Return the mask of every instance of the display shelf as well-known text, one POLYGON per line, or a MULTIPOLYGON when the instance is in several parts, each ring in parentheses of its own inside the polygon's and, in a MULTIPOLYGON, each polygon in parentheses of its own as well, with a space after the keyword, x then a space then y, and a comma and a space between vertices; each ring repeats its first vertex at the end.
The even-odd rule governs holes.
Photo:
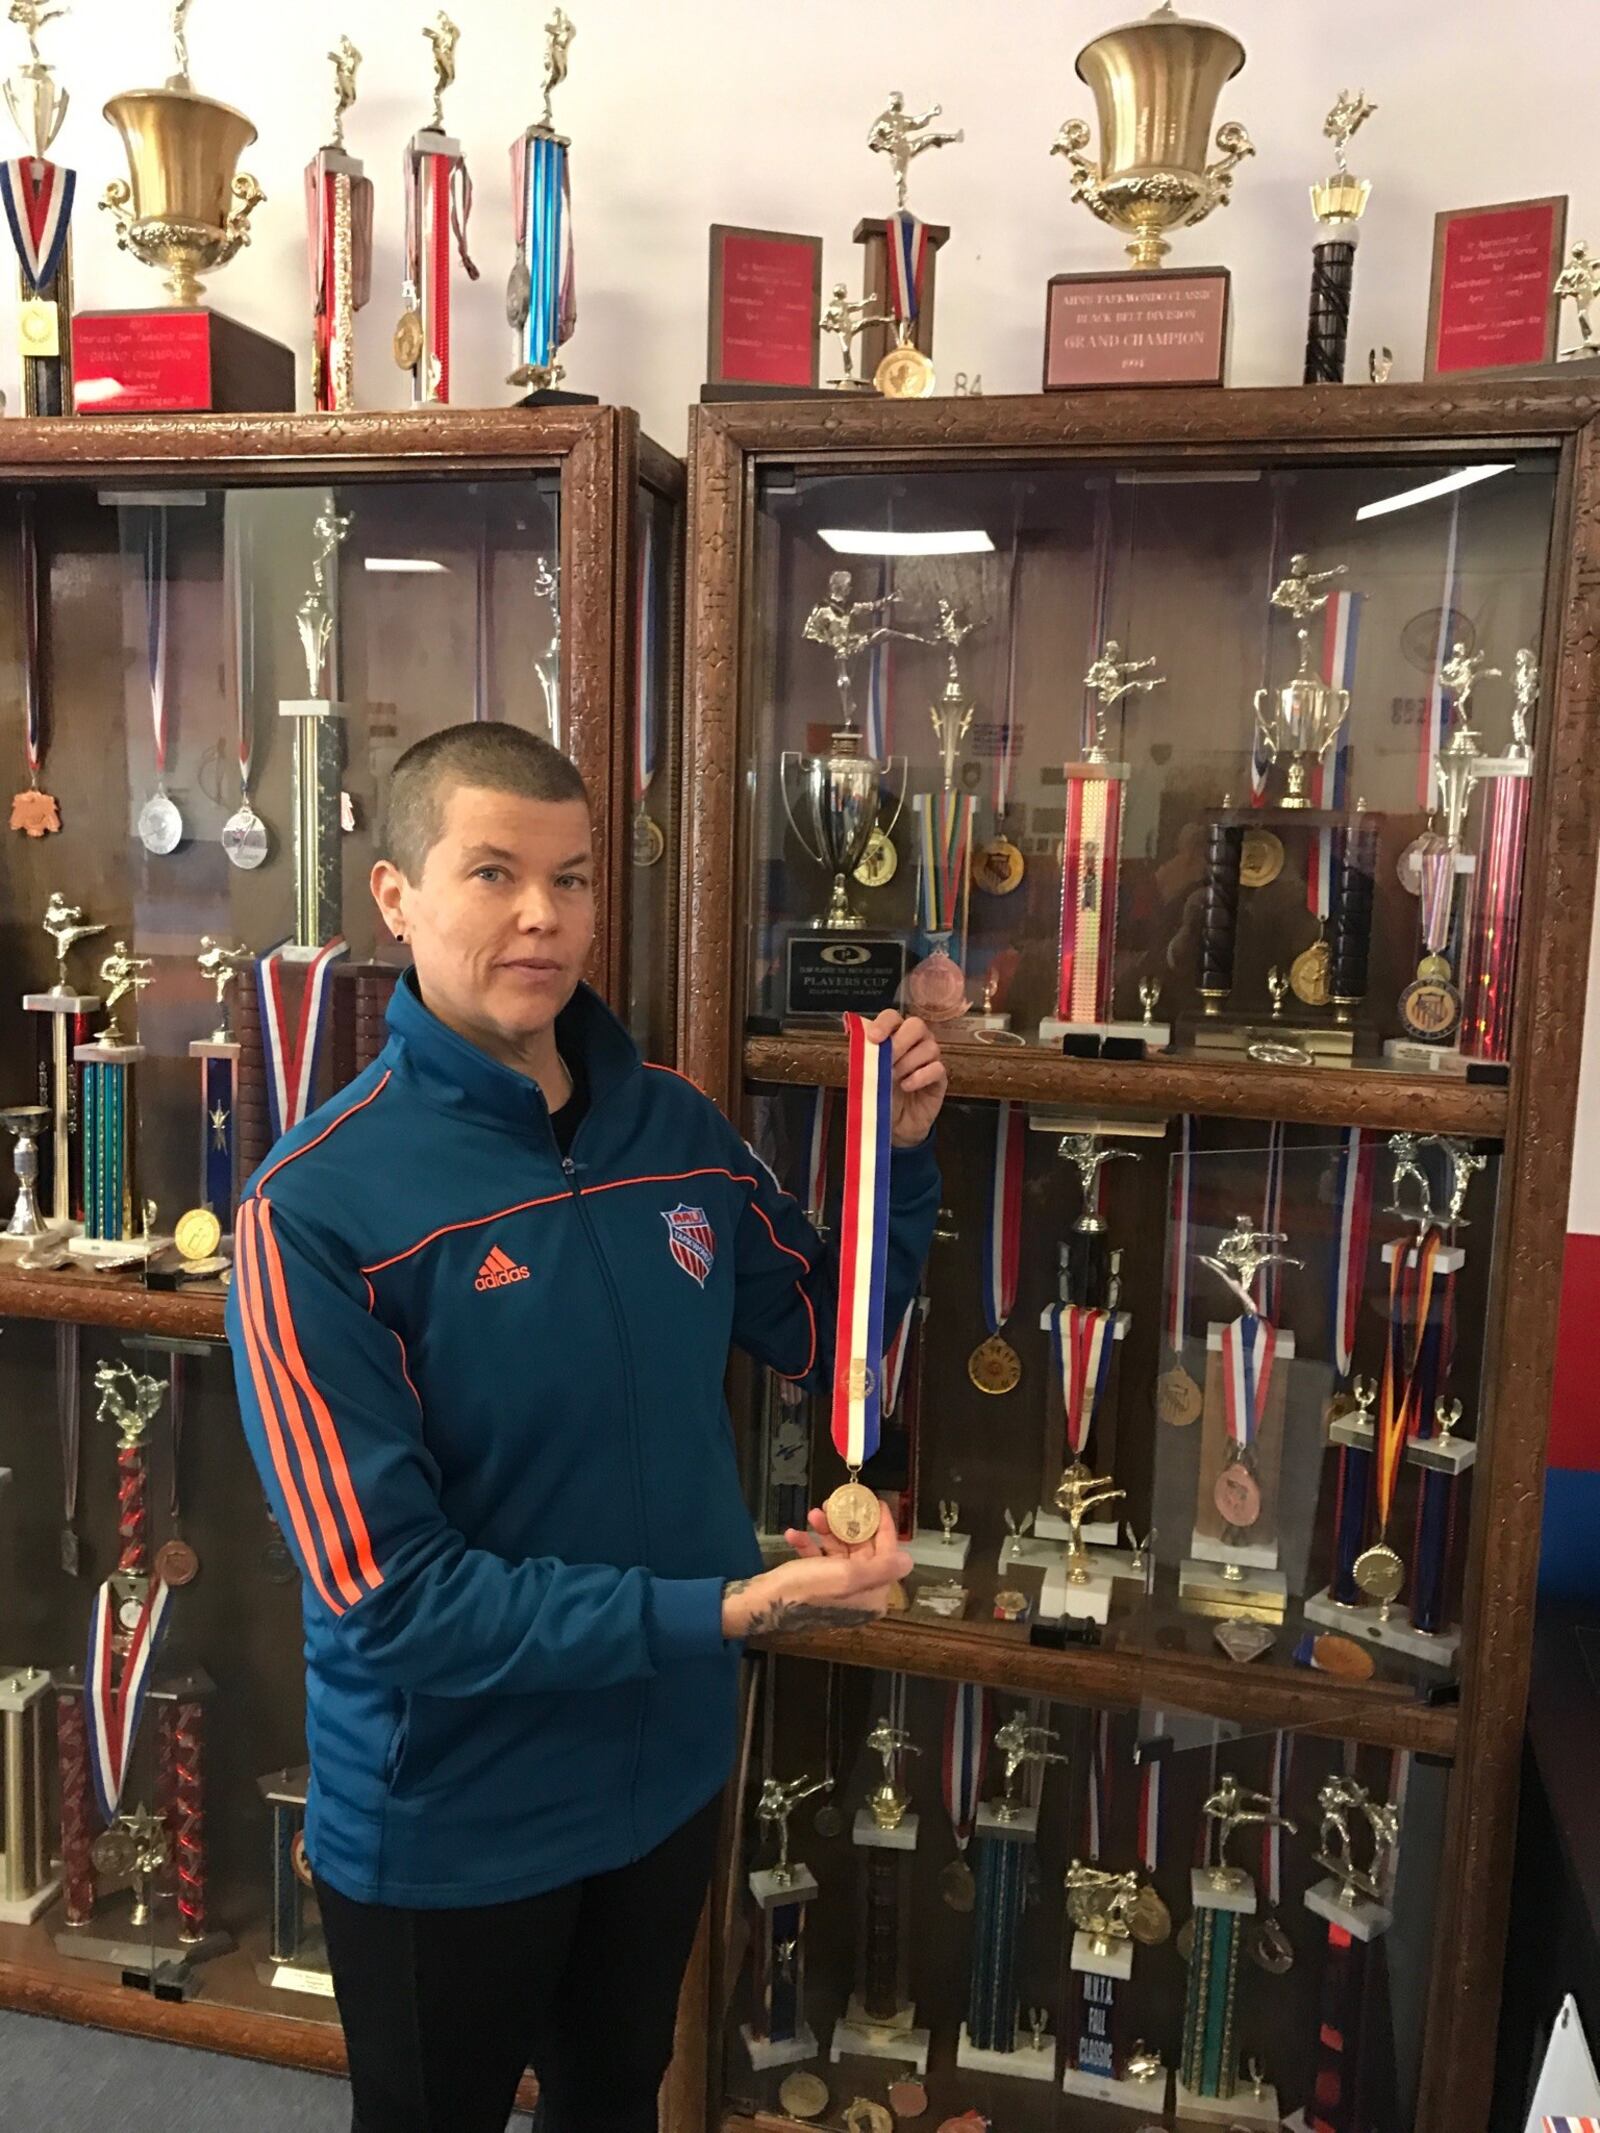
POLYGON ((1455 1752, 1458 1721, 1455 1706, 1424 1704, 1405 1683, 1379 1680, 1355 1684, 1299 1669, 1242 1668, 1203 1656, 1091 1646, 1057 1649, 1030 1644, 1027 1629, 995 1625, 933 1628, 890 1618, 862 1629, 800 1632, 756 1641, 759 1646, 789 1655, 941 1679, 974 1681, 993 1688, 1130 1709, 1146 1704, 1187 1709, 1257 1727, 1268 1724, 1447 1757, 1455 1752))
POLYGON ((38 1319, 175 1337, 222 1341, 225 1337, 225 1294, 212 1284, 171 1291, 152 1289, 131 1280, 69 1272, 32 1274, 0 1266, 0 1317, 38 1319))
MULTIPOLYGON (((954 1043, 945 1048, 952 1096, 1083 1108, 1096 1107, 1134 1114, 1199 1114, 1457 1135, 1487 1139, 1503 1139, 1509 1109, 1505 1087, 1371 1069, 1279 1068, 1247 1062, 1220 1064, 1190 1056, 1130 1063, 1075 1059, 1028 1047, 954 1043)), ((785 1034, 747 1036, 743 1051, 744 1073, 750 1081, 843 1088, 846 1076, 846 1051, 842 1036, 785 1034)))

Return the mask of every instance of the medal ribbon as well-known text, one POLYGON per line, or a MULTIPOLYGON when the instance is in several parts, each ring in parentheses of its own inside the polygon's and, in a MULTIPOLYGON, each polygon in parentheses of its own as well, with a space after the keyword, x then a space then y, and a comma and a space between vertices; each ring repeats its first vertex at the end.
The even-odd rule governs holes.
POLYGON ((329 1003, 329 979, 333 963, 348 952, 344 939, 338 936, 318 950, 308 967, 297 1027, 291 1044, 283 985, 284 942, 256 959, 257 988, 270 1118, 274 1142, 308 1115, 329 1003))
POLYGON ((1417 855, 1420 883, 1422 935, 1428 952, 1435 955, 1442 953, 1447 945, 1451 924, 1455 870, 1455 855, 1441 836, 1417 855))
POLYGON ((150 1582, 118 1681, 115 1677, 114 1639, 118 1624, 118 1597, 112 1580, 105 1581, 98 1590, 91 1615, 84 1687, 84 1702, 93 1784, 103 1820, 109 1828, 115 1821, 153 1667, 166 1627, 172 1590, 157 1577, 150 1582))
POLYGON ((1331 1283, 1332 1346, 1336 1384, 1348 1380, 1351 1370, 1367 1260, 1376 1143, 1356 1127, 1343 1128, 1336 1180, 1337 1248, 1331 1283))
POLYGON ((24 156, 0 162, 0 193, 27 292, 33 298, 56 281, 67 243, 76 183, 76 172, 40 158, 24 156))
POLYGON ((656 578, 654 513, 647 503, 644 509, 637 604, 636 709, 634 764, 634 799, 640 810, 657 773, 659 745, 659 710, 657 692, 657 670, 659 591, 656 578))
POLYGON ((238 512, 227 513, 224 543, 225 604, 231 621, 225 648, 228 661, 228 684, 233 693, 237 728, 237 754, 243 802, 248 808, 253 764, 253 722, 251 717, 254 688, 253 552, 247 524, 238 512))
MULTIPOLYGON (((1352 690, 1357 656, 1361 594, 1343 591, 1332 594, 1324 611, 1325 624, 1321 662, 1322 679, 1335 688, 1352 690)), ((1348 717, 1341 725, 1330 756, 1317 759, 1312 771, 1310 796, 1312 807, 1340 809, 1347 805, 1351 747, 1348 717)), ((1336 866, 1335 860, 1336 832, 1325 828, 1314 832, 1308 864, 1308 908, 1324 924, 1331 916, 1336 866)))
POLYGON ((1423 742, 1418 764, 1416 803, 1421 811, 1431 814, 1436 804, 1436 761, 1451 722, 1446 713, 1446 692, 1439 679, 1439 670, 1449 659, 1456 599, 1459 595, 1458 550, 1460 491, 1452 496, 1439 615, 1439 623, 1423 729, 1423 742))
POLYGON ((1115 1343, 1115 1317, 1110 1311, 1057 1302, 1049 1310, 1052 1345, 1063 1396, 1068 1452, 1074 1460, 1082 1456, 1107 1385, 1115 1343))
POLYGON ((1193 1118, 1187 1113, 1179 1119, 1179 1148, 1172 1162, 1171 1206, 1169 1215, 1170 1251, 1168 1275, 1168 1345, 1174 1356, 1181 1357, 1187 1328, 1191 1229, 1195 1163, 1193 1118))
POLYGON ((864 1017, 850 1013, 845 1020, 850 1055, 839 1261, 839 1296, 834 1368, 831 1441, 853 1476, 877 1450, 880 1430, 881 1379, 884 1344, 884 1287, 887 1252, 893 1065, 891 1045, 868 1042, 864 1017))
POLYGON ((512 142, 510 150, 512 200, 515 250, 519 258, 526 260, 529 203, 527 187, 528 137, 526 131, 512 142))
POLYGON ((168 712, 167 707, 168 619, 167 520, 165 507, 156 507, 148 516, 143 554, 142 579, 151 710, 158 787, 163 786, 168 757, 168 712))
MULTIPOLYGON (((1162 1760, 1151 1754, 1140 1759, 1139 1837, 1141 1861, 1146 1871, 1153 1877, 1159 1865, 1161 1822, 1162 1760)), ((1154 1736, 1159 1737, 1164 1731, 1164 1715, 1156 1712, 1153 1724, 1154 1736)))
POLYGON ((966 901, 970 880, 969 860, 976 803, 974 795, 941 792, 934 795, 917 794, 914 799, 922 861, 918 893, 920 923, 928 937, 948 937, 965 933, 966 901))
MULTIPOLYGON (((1113 511, 1113 491, 1109 481, 1103 481, 1095 488, 1093 522, 1093 572, 1090 602, 1090 633, 1085 670, 1098 659, 1104 644, 1109 602, 1110 564, 1113 511)), ((1098 698, 1085 684, 1082 698, 1080 718, 1080 753, 1087 754, 1097 731, 1098 698)))
POLYGON ((1381 1381, 1375 1478, 1380 1531, 1386 1531, 1403 1444, 1417 1425, 1418 1364, 1428 1323, 1440 1236, 1431 1229, 1416 1248, 1403 1239, 1397 1243, 1391 1268, 1389 1332, 1381 1381), (1415 1251, 1415 1274, 1410 1265, 1415 1251))
POLYGON ((927 248, 927 226, 907 209, 901 209, 888 218, 886 227, 888 291, 892 317, 899 326, 911 327, 918 319, 927 248))
POLYGON ((1465 1049, 1473 1056, 1493 1060, 1507 1060, 1520 887, 1531 796, 1531 778, 1514 776, 1491 779, 1479 865, 1479 884, 1473 907, 1472 950, 1469 962, 1465 1049))
MULTIPOLYGON (((1269 1913, 1276 1910, 1281 1899, 1282 1827, 1273 1823, 1266 1823, 1262 1833, 1262 1871, 1269 1913)), ((1279 1731, 1274 1739, 1269 1786, 1272 1813, 1281 1814, 1292 1763, 1293 1739, 1288 1731, 1279 1731)))
POLYGON ((23 684, 25 719, 25 745, 30 785, 36 788, 43 759, 41 681, 39 651, 40 608, 38 586, 38 557, 35 515, 32 494, 24 493, 18 500, 19 593, 24 636, 23 653, 23 684))
POLYGON ((1020 548, 1018 533, 1014 527, 1009 585, 1007 668, 999 750, 995 773, 996 834, 1001 836, 1010 805, 1010 790, 1015 767, 1018 680, 1020 548))
MULTIPOLYGON (((893 639, 883 635, 870 647, 865 700, 863 740, 866 754, 875 761, 886 764, 889 759, 893 639)), ((890 559, 883 559, 879 564, 878 598, 886 601, 893 591, 893 573, 890 559)))
POLYGON ((982 1788, 992 1726, 991 1692, 975 1683, 963 1682, 952 1685, 947 1698, 942 1763, 943 1800, 958 1849, 964 1853, 972 1835, 982 1788))
POLYGON ((892 1417, 897 1411, 906 1363, 911 1343, 911 1330, 917 1311, 919 1298, 913 1297, 883 1358, 883 1413, 892 1417))
POLYGON ((1020 1274, 1021 1214, 1027 1123, 1025 1109, 1008 1101, 998 1104, 994 1153, 991 1172, 983 1257, 985 1324, 990 1335, 998 1334, 1014 1310, 1020 1274))
POLYGON ((1057 1015, 1071 1024, 1101 1021, 1109 1010, 1115 896, 1119 864, 1123 790, 1121 781, 1089 775, 1067 777, 1062 879, 1061 957, 1057 1015))
MULTIPOLYGON (((1262 1230, 1267 1236, 1277 1235, 1281 1229, 1285 1136, 1285 1126, 1277 1121, 1270 1129, 1267 1153, 1267 1170, 1263 1204, 1262 1230)), ((1279 1310, 1282 1268, 1281 1263, 1272 1263, 1263 1268, 1261 1283, 1262 1312, 1264 1317, 1275 1321, 1279 1310)))
POLYGON ((813 1097, 808 1145, 805 1187, 805 1212, 814 1225, 820 1225, 825 1215, 827 1184, 827 1156, 834 1102, 834 1090, 818 1087, 813 1097))
POLYGON ((1103 1709, 1096 1717, 1088 1776, 1087 1799, 1087 1851, 1090 1861, 1098 1860, 1104 1847, 1109 1809, 1109 1742, 1110 1712, 1103 1709))
POLYGON ((1264 1418, 1277 1346, 1277 1328, 1256 1314, 1245 1314, 1225 1326, 1221 1335, 1227 1432, 1230 1442, 1242 1453, 1256 1442, 1264 1418))
MULTIPOLYGON (((1271 687, 1272 609, 1270 595, 1280 581, 1283 545, 1285 490, 1282 481, 1273 484, 1271 520, 1267 569, 1267 622, 1264 638, 1261 675, 1263 688, 1271 687)), ((1273 760, 1267 751, 1259 720, 1252 713, 1253 731, 1250 771, 1251 805, 1256 808, 1265 804, 1267 783, 1273 760)))

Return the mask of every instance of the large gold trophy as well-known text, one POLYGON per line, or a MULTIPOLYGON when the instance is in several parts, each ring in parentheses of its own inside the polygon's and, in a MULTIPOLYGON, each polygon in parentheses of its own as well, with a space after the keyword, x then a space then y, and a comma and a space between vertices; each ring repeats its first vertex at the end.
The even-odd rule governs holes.
MULTIPOLYGON (((1157 269, 1170 250, 1169 233, 1199 222, 1230 201, 1233 172, 1255 150, 1243 125, 1230 120, 1215 132, 1216 160, 1210 160, 1212 125, 1223 88, 1246 62, 1243 45, 1227 30, 1179 17, 1168 0, 1151 15, 1107 31, 1083 47, 1075 68, 1095 97, 1101 153, 1098 164, 1087 155, 1092 130, 1081 117, 1064 121, 1050 151, 1066 158, 1073 178, 1073 198, 1130 239, 1128 255, 1141 276, 1157 269)), ((1208 268, 1193 274, 1163 274, 1161 286, 1142 288, 1130 278, 1063 276, 1053 280, 1046 385, 1119 383, 1221 382, 1226 320, 1226 271, 1208 268), (1099 359, 1110 375, 1090 375, 1090 349, 1102 347, 1108 326, 1125 347, 1099 359), (1174 320, 1171 306, 1191 295, 1195 317, 1174 320), (1162 327, 1151 350, 1151 306, 1159 308, 1162 327), (1058 348, 1058 322, 1067 336, 1058 348)))
POLYGON ((77 366, 76 399, 78 412, 208 410, 238 412, 294 407, 292 352, 203 309, 201 276, 227 263, 249 242, 251 217, 265 197, 257 181, 236 166, 257 132, 243 113, 197 92, 190 81, 186 21, 193 0, 174 0, 172 19, 175 67, 163 87, 131 89, 108 100, 103 114, 120 134, 130 174, 109 184, 100 205, 115 217, 118 247, 163 273, 169 305, 155 331, 141 328, 144 312, 80 314, 73 344, 89 357, 88 369, 77 366), (186 314, 192 325, 179 330, 174 322, 186 314))

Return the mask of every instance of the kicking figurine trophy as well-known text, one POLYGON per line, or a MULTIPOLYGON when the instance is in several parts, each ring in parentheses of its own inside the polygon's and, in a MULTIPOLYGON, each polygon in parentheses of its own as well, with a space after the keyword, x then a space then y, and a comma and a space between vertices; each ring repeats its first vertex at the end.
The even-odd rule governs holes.
POLYGON ((751 1872, 747 1882, 759 1918, 752 2019, 741 2027, 751 2066, 758 2071, 815 2057, 818 2050, 816 2035, 805 2018, 804 1941, 807 1905, 819 1894, 819 1885, 807 1867, 789 1858, 790 1818, 801 1801, 831 1788, 831 1780, 801 1777, 793 1780, 765 1779, 757 1806, 757 1819, 764 1829, 776 1832, 778 1855, 772 1866, 751 1872))
POLYGON ((956 2064, 967 2071, 1008 2074, 1046 2082, 1055 2079, 1055 2043, 1041 2022, 1022 2023, 1020 1997, 1021 1929, 1030 1864, 1038 1835, 1039 1811, 1020 1797, 1024 1774, 1068 1759, 1048 1746, 1058 1735, 1018 1714, 996 1730, 992 1746, 1005 1759, 1002 1799, 978 1806, 974 1839, 976 1895, 967 2013, 960 2031, 956 2064))
MULTIPOLYGON (((942 108, 936 104, 919 117, 906 110, 904 94, 897 89, 872 124, 867 137, 868 149, 889 159, 897 190, 894 213, 883 219, 863 218, 854 232, 855 241, 864 246, 863 293, 887 288, 888 315, 870 321, 871 336, 862 353, 876 390, 886 397, 927 397, 935 391, 936 379, 932 359, 935 256, 949 234, 948 226, 924 224, 906 205, 911 162, 926 152, 963 142, 963 131, 933 128, 942 108)), ((868 304, 877 302, 876 294, 866 295, 868 304)))
POLYGON ((75 1047, 73 1057, 82 1068, 83 1234, 68 1238, 67 1249, 71 1256, 106 1266, 136 1264, 152 1256, 167 1240, 151 1235, 148 1206, 141 1232, 133 1233, 134 1210, 138 1204, 134 1164, 136 1115, 131 1087, 135 1065, 146 1056, 146 1047, 124 1036, 118 1026, 118 1005, 131 994, 134 1001, 151 982, 152 959, 129 955, 126 942, 118 940, 101 962, 100 973, 109 1019, 101 1035, 75 1047))
POLYGON ((91 1041, 93 1016, 102 1004, 99 996, 79 992, 67 981, 67 960, 73 946, 104 933, 104 925, 82 924, 82 907, 69 905, 58 890, 51 894, 42 924, 55 946, 57 982, 45 992, 23 994, 23 1009, 49 1017, 48 1059, 41 1046, 38 1068, 41 1095, 47 1099, 51 1115, 48 1171, 49 1235, 62 1240, 82 1225, 81 1168, 75 1160, 80 1132, 82 1067, 75 1064, 77 1050, 91 1041))
POLYGON ((1281 2120, 1275 2090, 1258 2078, 1240 2087, 1236 1999, 1243 1920, 1257 1911, 1256 1886, 1248 1873, 1227 1861, 1228 1840, 1236 1827, 1253 1824, 1281 1828, 1296 1834, 1296 1823, 1276 1811, 1271 1796, 1242 1788, 1234 1775, 1224 1773, 1202 1810, 1214 1827, 1215 1863, 1192 1870, 1193 1944, 1188 1970, 1176 2110, 1180 2119, 1187 2115, 1276 2128, 1281 2120))
POLYGON ((926 2073, 930 2031, 916 2026, 916 2009, 908 1989, 912 1857, 917 1845, 919 1821, 903 1785, 904 1757, 921 1753, 904 1726, 904 1676, 894 1677, 889 1713, 877 1721, 865 1745, 882 1760, 882 1775, 867 1804, 855 1813, 851 1842, 860 1849, 860 1919, 858 1937, 858 1985, 833 2033, 829 2056, 835 2064, 844 2056, 880 2058, 911 2065, 919 2075, 926 2073))

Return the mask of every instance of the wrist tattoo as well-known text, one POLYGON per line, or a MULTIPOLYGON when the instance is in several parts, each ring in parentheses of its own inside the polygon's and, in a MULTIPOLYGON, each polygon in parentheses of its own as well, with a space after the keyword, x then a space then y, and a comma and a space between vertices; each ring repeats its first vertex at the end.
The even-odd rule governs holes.
POLYGON ((811 1630, 860 1626, 878 1620, 881 1609, 843 1601, 835 1602, 798 1601, 779 1598, 757 1608, 744 1632, 747 1637, 757 1637, 811 1630))

